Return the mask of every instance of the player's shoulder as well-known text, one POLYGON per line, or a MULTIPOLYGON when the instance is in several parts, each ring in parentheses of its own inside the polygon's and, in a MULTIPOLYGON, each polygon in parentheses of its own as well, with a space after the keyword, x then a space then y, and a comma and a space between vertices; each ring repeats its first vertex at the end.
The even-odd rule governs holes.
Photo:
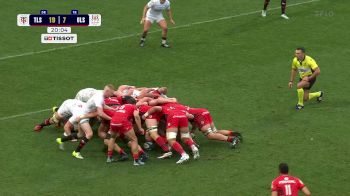
POLYGON ((307 55, 305 55, 305 60, 309 61, 310 62, 314 62, 315 61, 311 56, 307 55))
POLYGON ((293 63, 297 63, 298 61, 297 57, 293 57, 292 61, 293 63))
POLYGON ((80 103, 81 101, 77 99, 68 99, 64 101, 67 103, 73 103, 71 104, 76 103, 80 103))
POLYGON ((96 90, 96 93, 91 97, 103 97, 103 90, 96 90))
POLYGON ((280 175, 274 179, 273 182, 277 183, 277 184, 281 181, 295 180, 294 179, 295 177, 288 175, 280 175))
POLYGON ((298 181, 302 183, 301 179, 298 177, 294 176, 290 176, 290 178, 296 181, 298 181))

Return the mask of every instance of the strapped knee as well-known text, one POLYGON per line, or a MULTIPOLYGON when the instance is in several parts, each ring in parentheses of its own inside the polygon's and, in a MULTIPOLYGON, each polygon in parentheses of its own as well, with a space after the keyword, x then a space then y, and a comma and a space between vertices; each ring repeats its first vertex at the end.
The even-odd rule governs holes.
POLYGON ((181 133, 181 138, 191 138, 190 133, 188 132, 184 133, 181 133))
POLYGON ((58 120, 55 114, 49 119, 51 120, 49 120, 51 124, 58 124, 59 122, 59 118, 58 120))
POLYGON ((109 140, 112 136, 110 136, 112 135, 108 132, 105 137, 105 139, 109 140))
POLYGON ((214 130, 210 127, 202 133, 206 136, 207 136, 212 133, 213 133, 217 132, 216 129, 214 130))
POLYGON ((157 127, 158 128, 157 126, 152 126, 146 130, 148 131, 146 132, 152 133, 153 132, 157 132, 158 131, 157 127))
POLYGON ((167 131, 166 136, 168 140, 172 139, 176 139, 177 135, 177 133, 175 132, 168 132, 167 131))

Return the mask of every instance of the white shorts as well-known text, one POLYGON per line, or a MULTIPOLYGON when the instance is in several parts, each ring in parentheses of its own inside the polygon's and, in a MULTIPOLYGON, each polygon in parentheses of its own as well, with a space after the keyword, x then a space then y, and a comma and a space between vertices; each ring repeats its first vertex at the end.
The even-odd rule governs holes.
POLYGON ((164 20, 164 18, 162 14, 156 15, 154 15, 147 13, 146 18, 146 20, 151 22, 153 24, 154 22, 158 23, 162 20, 164 20))
POLYGON ((74 125, 74 124, 87 122, 90 120, 86 118, 84 119, 80 119, 79 123, 78 121, 77 123, 76 118, 84 114, 84 109, 82 108, 74 108, 73 111, 73 115, 67 120, 74 125))

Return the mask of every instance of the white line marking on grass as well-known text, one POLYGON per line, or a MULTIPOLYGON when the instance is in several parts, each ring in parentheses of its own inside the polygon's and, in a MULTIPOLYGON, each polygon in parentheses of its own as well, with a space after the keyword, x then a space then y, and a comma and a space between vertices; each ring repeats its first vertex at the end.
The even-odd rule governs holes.
POLYGON ((0 120, 1 121, 5 120, 10 119, 21 117, 30 115, 39 113, 51 110, 52 109, 45 109, 41 110, 32 112, 29 112, 21 114, 4 117, 1 117, 0 120))
MULTIPOLYGON (((132 34, 121 36, 114 37, 100 40, 87 42, 79 44, 72 45, 54 48, 48 49, 47 50, 35 51, 19 54, 0 57, 0 61, 14 58, 33 55, 51 52, 54 51, 72 48, 88 45, 107 42, 111 42, 109 41, 124 39, 140 35, 139 33, 135 33, 133 34, 132 34)), ((257 10, 259 11, 254 11, 240 14, 223 17, 218 18, 209 20, 190 23, 188 24, 171 27, 168 29, 174 29, 185 28, 190 27, 194 25, 198 25, 208 23, 235 18, 259 13, 262 10, 257 10)), ((321 0, 309 0, 311 1, 307 1, 293 4, 287 5, 287 7, 290 7, 316 2, 321 0)), ((268 10, 273 10, 280 9, 280 7, 275 7, 268 10)), ((161 30, 158 30, 154 31, 149 32, 151 33, 159 32, 161 30)))
MULTIPOLYGON (((41 51, 24 53, 16 55, 1 57, 0 60, 4 60, 19 57, 32 55, 51 52, 52 51, 66 49, 76 47, 93 44, 107 42, 115 40, 123 39, 139 35, 140 34, 129 34, 131 35, 120 36, 106 39, 88 42, 79 44, 61 47, 44 50, 41 51)), ((261 10, 257 10, 259 11, 254 11, 240 14, 218 18, 210 20, 196 22, 190 23, 186 25, 182 25, 169 28, 174 29, 190 27, 194 25, 197 25, 207 23, 224 20, 230 19, 238 17, 250 15, 255 14, 261 12, 261 10)), ((45 109, 37 111, 24 113, 22 114, 15 115, 3 117, 0 117, 0 121, 26 116, 51 110, 52 109, 45 109)), ((291 7, 301 5, 319 1, 321 0, 309 0, 311 1, 302 2, 288 5, 287 7, 291 7)), ((273 10, 280 9, 280 7, 275 7, 268 10, 273 10)), ((150 33, 158 32, 161 30, 151 31, 150 33)))

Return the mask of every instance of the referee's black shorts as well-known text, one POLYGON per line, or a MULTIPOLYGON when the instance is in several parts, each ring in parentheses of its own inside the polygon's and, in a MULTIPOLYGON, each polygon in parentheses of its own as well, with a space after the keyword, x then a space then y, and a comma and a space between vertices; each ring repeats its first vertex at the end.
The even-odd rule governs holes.
MULTIPOLYGON (((309 90, 310 90, 316 81, 316 77, 308 82, 310 83, 309 86, 310 87, 305 87, 302 89, 309 90)), ((301 81, 302 81, 302 79, 298 80, 301 81)))

